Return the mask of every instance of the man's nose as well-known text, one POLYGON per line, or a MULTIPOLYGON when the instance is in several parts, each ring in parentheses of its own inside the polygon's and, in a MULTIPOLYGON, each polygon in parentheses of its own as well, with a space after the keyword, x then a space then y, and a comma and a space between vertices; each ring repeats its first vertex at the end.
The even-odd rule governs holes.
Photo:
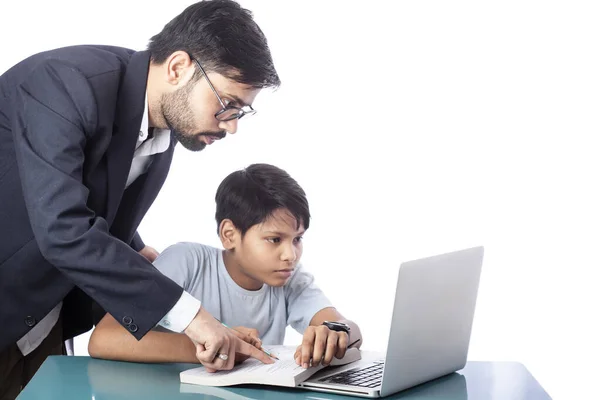
POLYGON ((225 131, 229 133, 230 134, 234 134, 237 132, 238 120, 237 118, 229 121, 220 121, 219 125, 218 125, 220 129, 225 131))

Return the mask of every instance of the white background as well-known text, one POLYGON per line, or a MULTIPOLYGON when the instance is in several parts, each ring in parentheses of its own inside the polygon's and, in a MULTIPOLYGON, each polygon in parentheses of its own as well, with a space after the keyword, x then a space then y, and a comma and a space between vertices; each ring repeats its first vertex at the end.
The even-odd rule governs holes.
MULTIPOLYGON (((196 241, 219 246, 214 215, 214 193, 220 181, 230 172, 254 162, 270 162, 287 170, 306 189, 314 216, 306 238, 304 262, 343 314, 361 324, 367 349, 384 349, 397 268, 401 261, 480 244, 487 247, 469 356, 470 360, 513 360, 523 362, 554 399, 597 398, 599 369, 597 269, 600 265, 600 160, 596 143, 600 122, 600 8, 595 2, 571 1, 353 1, 255 1, 243 1, 267 35, 283 85, 277 92, 266 91, 256 99, 257 116, 242 121, 238 133, 198 154, 178 148, 167 183, 139 229, 146 243, 161 249, 178 241, 196 241)), ((180 0, 152 4, 146 1, 57 1, 2 2, 0 72, 34 52, 72 44, 109 44, 143 49, 151 36, 190 3, 180 0)), ((76 340, 76 354, 86 354, 86 337, 76 340)), ((288 335, 287 344, 296 344, 299 335, 288 335)))

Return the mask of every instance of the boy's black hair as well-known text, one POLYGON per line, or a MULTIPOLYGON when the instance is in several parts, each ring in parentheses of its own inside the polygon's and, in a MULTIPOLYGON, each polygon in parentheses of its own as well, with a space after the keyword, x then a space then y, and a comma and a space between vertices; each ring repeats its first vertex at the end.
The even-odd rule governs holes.
POLYGON ((227 176, 219 186, 215 197, 216 205, 216 219, 218 228, 224 219, 230 219, 243 236, 252 226, 262 223, 278 209, 287 209, 296 220, 298 228, 301 225, 308 230, 310 219, 309 207, 305 192, 300 186, 286 171, 269 164, 253 164, 242 170, 236 171, 227 176))

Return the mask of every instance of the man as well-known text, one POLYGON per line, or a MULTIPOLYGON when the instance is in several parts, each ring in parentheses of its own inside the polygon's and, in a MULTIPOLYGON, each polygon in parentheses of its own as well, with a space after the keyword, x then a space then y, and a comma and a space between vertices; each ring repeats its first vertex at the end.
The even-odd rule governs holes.
POLYGON ((249 12, 231 0, 213 0, 194 4, 166 25, 162 32, 152 38, 147 51, 140 52, 109 46, 76 46, 45 52, 26 59, 0 76, 0 357, 0 398, 14 398, 49 354, 62 354, 62 340, 89 330, 92 325, 92 305, 94 300, 139 340, 157 324, 176 332, 184 332, 195 343, 198 360, 211 369, 231 369, 237 352, 271 362, 268 357, 219 324, 196 300, 151 265, 157 251, 144 245, 136 230, 166 178, 176 142, 195 152, 237 130, 238 119, 255 111, 250 107, 261 88, 278 86, 280 82, 274 67, 266 39, 249 12))

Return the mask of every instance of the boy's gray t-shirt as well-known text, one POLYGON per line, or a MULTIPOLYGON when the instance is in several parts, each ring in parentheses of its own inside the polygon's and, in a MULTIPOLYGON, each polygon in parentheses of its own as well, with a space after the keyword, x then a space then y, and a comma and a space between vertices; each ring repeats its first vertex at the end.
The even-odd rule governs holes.
POLYGON ((250 291, 242 288, 234 282, 227 271, 223 261, 222 250, 197 243, 178 243, 166 249, 153 263, 156 268, 181 286, 186 291, 201 301, 203 307, 215 317, 230 327, 241 326, 257 329, 264 344, 275 345, 283 344, 286 328, 289 324, 302 335, 309 324, 311 319, 319 311, 332 305, 314 282, 314 277, 298 265, 287 283, 281 287, 271 287, 265 284, 258 291, 250 291))

